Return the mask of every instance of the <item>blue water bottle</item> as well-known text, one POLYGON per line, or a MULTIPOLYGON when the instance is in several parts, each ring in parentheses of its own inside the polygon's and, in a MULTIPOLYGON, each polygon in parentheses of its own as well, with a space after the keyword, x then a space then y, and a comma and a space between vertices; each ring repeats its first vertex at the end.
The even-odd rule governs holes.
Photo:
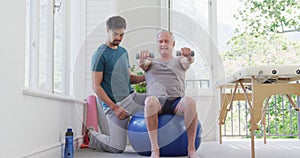
POLYGON ((74 154, 73 141, 73 133, 71 128, 68 128, 66 133, 65 134, 65 145, 64 154, 64 158, 74 158, 74 154))

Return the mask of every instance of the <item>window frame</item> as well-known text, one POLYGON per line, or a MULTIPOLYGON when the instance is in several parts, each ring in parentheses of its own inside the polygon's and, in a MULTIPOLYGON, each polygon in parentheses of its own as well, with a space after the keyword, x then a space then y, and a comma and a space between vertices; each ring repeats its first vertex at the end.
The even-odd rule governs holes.
POLYGON ((49 5, 48 16, 49 19, 47 27, 48 28, 47 32, 49 32, 49 51, 45 53, 47 57, 46 66, 46 82, 44 88, 39 86, 39 73, 40 69, 39 65, 40 59, 39 60, 40 50, 40 30, 44 29, 46 28, 40 28, 40 19, 41 21, 40 12, 40 7, 41 5, 40 0, 28 0, 26 6, 29 11, 27 11, 26 20, 28 32, 26 34, 27 38, 26 45, 26 61, 25 72, 25 82, 24 84, 26 91, 30 90, 59 95, 68 96, 70 95, 69 85, 68 85, 70 78, 70 73, 68 69, 70 65, 69 52, 69 37, 68 26, 69 22, 67 18, 69 14, 68 13, 68 8, 69 3, 65 0, 60 0, 59 2, 56 0, 47 0, 47 5, 49 5), (55 68, 54 63, 55 61, 54 56, 55 38, 54 40, 55 32, 55 14, 59 6, 60 5, 64 5, 64 10, 60 10, 62 14, 63 18, 62 52, 61 57, 62 65, 61 63, 62 70, 60 78, 61 78, 62 85, 60 90, 61 92, 56 91, 54 81, 55 73, 54 75, 55 68))
MULTIPOLYGON (((219 65, 218 61, 219 57, 217 48, 216 48, 214 43, 216 43, 217 39, 217 8, 217 0, 203 0, 207 6, 207 22, 206 20, 207 26, 207 32, 210 37, 210 39, 208 39, 208 44, 207 48, 209 53, 203 54, 205 58, 204 58, 207 62, 207 66, 210 71, 209 75, 208 82, 209 87, 207 88, 201 89, 200 87, 200 91, 201 91, 205 89, 213 89, 212 83, 216 82, 215 81, 216 76, 218 76, 219 72, 220 71, 213 66, 215 65, 219 65)), ((168 12, 166 16, 168 20, 167 28, 171 31, 174 31, 174 18, 176 18, 173 13, 174 9, 174 1, 168 0, 167 0, 166 4, 162 3, 161 4, 167 8, 168 12)), ((175 35, 174 34, 176 40, 176 33, 175 35)))

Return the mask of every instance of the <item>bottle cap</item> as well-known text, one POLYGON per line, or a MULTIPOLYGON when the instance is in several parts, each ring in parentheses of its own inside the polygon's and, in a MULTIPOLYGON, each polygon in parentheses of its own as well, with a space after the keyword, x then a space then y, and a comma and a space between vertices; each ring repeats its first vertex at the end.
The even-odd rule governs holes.
POLYGON ((66 134, 65 132, 65 136, 73 136, 72 128, 68 128, 66 134))

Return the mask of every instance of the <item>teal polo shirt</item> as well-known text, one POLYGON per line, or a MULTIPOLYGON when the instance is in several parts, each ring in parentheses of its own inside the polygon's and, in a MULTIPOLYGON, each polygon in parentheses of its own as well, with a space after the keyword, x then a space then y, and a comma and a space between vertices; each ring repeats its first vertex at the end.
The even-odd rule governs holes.
MULTIPOLYGON (((92 57, 91 64, 91 71, 103 72, 103 79, 101 85, 101 86, 107 94, 112 101, 116 103, 121 101, 125 98, 131 93, 132 89, 130 83, 130 74, 128 73, 128 69, 130 68, 128 56, 128 53, 126 49, 120 46, 119 45, 117 49, 112 49, 105 44, 102 44, 95 52, 92 57)), ((108 107, 105 103, 103 106, 108 107)))

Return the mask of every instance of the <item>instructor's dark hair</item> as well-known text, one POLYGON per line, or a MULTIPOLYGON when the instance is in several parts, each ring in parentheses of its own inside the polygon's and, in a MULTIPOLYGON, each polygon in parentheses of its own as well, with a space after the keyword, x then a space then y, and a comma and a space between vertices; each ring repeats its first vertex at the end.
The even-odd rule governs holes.
POLYGON ((106 22, 106 26, 109 30, 114 29, 122 29, 122 28, 126 29, 126 21, 123 17, 119 16, 113 16, 109 18, 106 22))

